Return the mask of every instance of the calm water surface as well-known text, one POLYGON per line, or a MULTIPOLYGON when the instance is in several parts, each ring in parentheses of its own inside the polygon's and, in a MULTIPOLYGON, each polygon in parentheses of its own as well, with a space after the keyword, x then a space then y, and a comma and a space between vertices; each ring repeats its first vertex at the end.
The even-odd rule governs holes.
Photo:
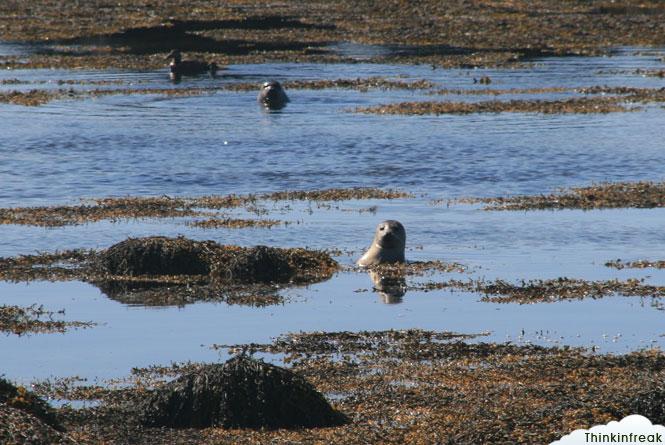
MULTIPOLYGON (((652 283, 665 285, 665 272, 653 270, 612 270, 603 265, 608 259, 665 259, 665 209, 627 209, 596 211, 487 212, 473 206, 432 205, 431 199, 550 192, 557 188, 607 181, 665 180, 665 109, 654 104, 639 112, 598 115, 479 114, 464 116, 373 116, 348 112, 356 107, 401 101, 442 99, 425 91, 355 91, 333 89, 317 91, 288 91, 292 101, 282 112, 266 113, 255 102, 256 93, 219 92, 193 97, 130 95, 58 101, 39 107, 0 105, 0 207, 77 203, 79 198, 136 195, 201 195, 362 186, 394 188, 415 193, 417 198, 393 201, 356 201, 337 203, 330 208, 294 202, 289 211, 278 207, 268 216, 296 223, 271 229, 196 229, 177 219, 114 223, 104 222, 61 229, 0 225, 0 256, 75 248, 104 248, 129 236, 178 235, 242 245, 305 246, 353 251, 337 259, 348 266, 370 242, 375 225, 385 218, 399 219, 408 228, 408 259, 457 261, 469 266, 471 273, 434 276, 441 279, 498 278, 509 280, 567 277, 588 279, 643 278, 652 283), (373 205, 379 206, 375 213, 357 211, 373 205)), ((419 328, 473 333, 488 332, 484 340, 595 347, 600 351, 621 353, 665 344, 665 314, 659 301, 624 296, 570 302, 523 305, 482 303, 478 294, 458 292, 407 292, 400 304, 385 304, 364 272, 342 272, 323 284, 286 290, 287 304, 259 309, 212 302, 161 308, 127 306, 111 299, 91 285, 80 283, 0 283, 0 304, 26 305, 37 303, 54 310, 65 309, 65 319, 99 322, 98 327, 50 335, 0 336, 0 349, 6 354, 1 373, 18 380, 71 375, 102 379, 126 375, 132 367, 188 360, 214 361, 225 357, 209 348, 214 343, 264 342, 286 332, 419 328)), ((608 58, 552 58, 536 61, 534 68, 510 70, 433 70, 428 66, 281 64, 231 66, 217 79, 186 79, 180 86, 205 86, 270 79, 327 79, 381 76, 432 80, 440 88, 487 88, 472 82, 483 74, 492 77, 491 88, 585 87, 594 85, 664 87, 665 80, 634 75, 635 68, 663 68, 662 52, 625 49, 608 58)), ((117 80, 115 88, 171 87, 166 72, 19 70, 0 72, 0 79, 18 79, 27 83, 0 86, 0 90, 68 87, 57 80, 117 80)), ((25 48, 0 44, 1 54, 20 54, 25 48)), ((447 96, 445 100, 488 100, 481 96, 447 96)), ((560 94, 524 95, 520 98, 568 97, 560 94)), ((100 88, 83 84, 74 88, 100 88)))

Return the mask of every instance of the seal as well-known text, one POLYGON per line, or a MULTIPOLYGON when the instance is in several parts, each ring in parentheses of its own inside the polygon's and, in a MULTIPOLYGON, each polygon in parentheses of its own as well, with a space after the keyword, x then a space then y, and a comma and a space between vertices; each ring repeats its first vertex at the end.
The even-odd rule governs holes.
POLYGON ((290 101, 283 88, 279 82, 275 81, 268 81, 263 83, 257 99, 259 103, 263 105, 267 108, 276 110, 284 107, 290 101))
POLYGON ((175 80, 179 80, 181 76, 196 76, 207 72, 213 77, 215 77, 218 69, 217 64, 213 62, 209 63, 197 60, 182 60, 182 56, 179 50, 175 49, 165 58, 168 60, 172 60, 169 66, 171 79, 175 80))
POLYGON ((377 227, 374 238, 371 245, 365 254, 357 261, 357 265, 364 267, 387 263, 405 262, 405 253, 406 234, 404 226, 399 222, 395 220, 388 220, 380 223, 377 227))

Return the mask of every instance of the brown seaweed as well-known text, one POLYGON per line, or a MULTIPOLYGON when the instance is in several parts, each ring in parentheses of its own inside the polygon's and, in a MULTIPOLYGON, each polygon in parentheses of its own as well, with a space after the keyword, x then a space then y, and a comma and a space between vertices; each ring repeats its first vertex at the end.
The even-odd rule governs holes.
POLYGON ((148 426, 164 426, 173 428, 194 427, 198 428, 216 426, 227 428, 306 428, 336 426, 348 422, 344 415, 333 410, 323 396, 303 378, 289 370, 241 355, 233 358, 223 364, 210 364, 183 375, 152 392, 144 401, 141 412, 142 423, 148 426))

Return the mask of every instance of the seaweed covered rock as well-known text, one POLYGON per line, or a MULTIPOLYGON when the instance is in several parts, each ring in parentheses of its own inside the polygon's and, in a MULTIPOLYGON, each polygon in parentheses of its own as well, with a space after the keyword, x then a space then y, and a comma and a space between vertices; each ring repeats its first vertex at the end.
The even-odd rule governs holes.
POLYGON ((51 407, 45 402, 31 392, 20 386, 16 386, 4 378, 0 378, 0 403, 12 408, 23 411, 39 419, 46 424, 58 430, 62 430, 61 426, 57 420, 51 407))
POLYGON ((40 445, 72 445, 75 443, 65 435, 43 421, 39 418, 23 410, 15 408, 0 401, 0 444, 40 445))
POLYGON ((661 424, 665 423, 665 388, 662 384, 652 388, 650 388, 633 395, 626 405, 626 411, 621 415, 638 414, 645 416, 655 424, 661 424))
POLYGON ((201 276, 207 281, 213 281, 217 283, 303 283, 319 281, 329 278, 339 265, 327 253, 297 248, 286 249, 261 246, 248 248, 244 247, 221 245, 212 241, 196 241, 185 238, 148 237, 146 238, 130 238, 114 245, 98 254, 92 265, 97 274, 103 274, 102 279, 92 280, 103 282, 104 275, 143 277, 161 276, 169 279, 168 284, 189 284, 193 276, 201 276), (174 281, 175 276, 186 276, 188 282, 182 283, 174 281))
POLYGON ((299 248, 292 248, 288 249, 259 246, 247 248, 232 246, 221 246, 211 267, 211 277, 218 282, 259 283, 285 283, 292 282, 299 283, 320 281, 329 278, 338 267, 338 263, 325 253, 299 248))
POLYGON ((171 238, 157 236, 142 238, 129 238, 110 247, 99 254, 97 260, 97 266, 104 271, 116 275, 127 275, 131 276, 146 275, 207 275, 209 271, 209 262, 208 255, 212 242, 201 242, 188 239, 183 237, 171 238))
POLYGON ((240 282, 286 282, 293 276, 295 272, 280 249, 263 246, 257 246, 253 248, 228 248, 217 257, 212 271, 213 276, 218 280, 240 282))
POLYGON ((184 375, 152 393, 142 407, 142 421, 147 426, 188 427, 202 427, 219 426, 227 428, 278 428, 321 427, 339 425, 347 421, 346 417, 332 408, 321 394, 303 378, 289 370, 243 356, 237 356, 222 364, 206 365, 196 371, 184 375))

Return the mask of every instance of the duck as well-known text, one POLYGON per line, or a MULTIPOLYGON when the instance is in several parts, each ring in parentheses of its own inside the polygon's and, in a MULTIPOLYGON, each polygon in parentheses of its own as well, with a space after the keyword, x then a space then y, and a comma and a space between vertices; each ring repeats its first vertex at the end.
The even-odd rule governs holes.
POLYGON ((260 90, 257 101, 269 109, 282 109, 290 101, 283 88, 279 82, 272 80, 263 83, 260 90))
POLYGON ((217 68, 216 62, 209 63, 197 60, 182 60, 182 56, 179 50, 173 50, 166 58, 167 60, 171 59, 172 61, 169 65, 171 78, 178 78, 181 76, 196 76, 208 72, 213 78, 216 74, 217 68))

